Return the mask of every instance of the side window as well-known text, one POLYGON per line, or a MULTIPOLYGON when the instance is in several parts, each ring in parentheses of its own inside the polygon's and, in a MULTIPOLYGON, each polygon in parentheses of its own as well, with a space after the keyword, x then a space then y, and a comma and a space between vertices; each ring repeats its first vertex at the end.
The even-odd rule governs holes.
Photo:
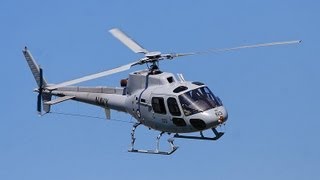
POLYGON ((171 97, 170 96, 167 100, 167 104, 169 109, 169 111, 171 114, 171 115, 175 116, 179 116, 181 115, 181 111, 180 110, 177 102, 175 98, 171 97))
POLYGON ((152 100, 152 107, 155 113, 164 114, 166 114, 165 104, 164 103, 164 99, 160 97, 153 97, 152 100))

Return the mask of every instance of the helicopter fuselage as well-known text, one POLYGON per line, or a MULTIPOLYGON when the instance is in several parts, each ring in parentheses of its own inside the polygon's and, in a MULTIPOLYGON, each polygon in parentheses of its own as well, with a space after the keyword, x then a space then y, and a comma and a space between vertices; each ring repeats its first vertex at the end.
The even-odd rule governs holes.
POLYGON ((214 128, 223 123, 227 120, 228 116, 226 109, 219 98, 215 96, 205 84, 197 82, 192 82, 186 81, 181 77, 178 81, 172 73, 156 71, 152 72, 146 70, 131 73, 124 83, 122 88, 117 88, 97 87, 93 88, 85 87, 67 87, 59 88, 51 92, 55 96, 71 96, 75 100, 95 105, 100 106, 106 109, 111 109, 128 113, 141 123, 148 127, 159 131, 171 133, 184 133, 202 131, 210 128, 214 128))

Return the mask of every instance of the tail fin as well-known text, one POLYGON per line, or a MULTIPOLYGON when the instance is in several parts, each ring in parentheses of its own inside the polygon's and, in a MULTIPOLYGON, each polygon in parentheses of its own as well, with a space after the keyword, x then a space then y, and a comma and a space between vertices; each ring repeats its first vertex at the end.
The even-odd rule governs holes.
MULTIPOLYGON (((40 79, 41 79, 40 73, 40 69, 38 65, 34 59, 31 53, 27 48, 28 47, 25 47, 22 52, 23 52, 23 56, 24 55, 26 60, 33 75, 37 83, 38 87, 40 87, 41 85, 40 79)), ((42 86, 44 87, 48 86, 47 85, 47 83, 45 79, 43 79, 42 86)))
POLYGON ((23 54, 35 79, 38 86, 38 88, 36 91, 38 92, 37 103, 37 110, 40 115, 42 115, 42 109, 41 107, 43 103, 43 109, 45 113, 51 112, 50 111, 50 105, 49 105, 44 102, 50 101, 52 96, 49 92, 45 92, 45 88, 47 87, 47 83, 45 79, 43 78, 43 74, 42 70, 38 65, 29 51, 26 46, 23 51, 23 54))

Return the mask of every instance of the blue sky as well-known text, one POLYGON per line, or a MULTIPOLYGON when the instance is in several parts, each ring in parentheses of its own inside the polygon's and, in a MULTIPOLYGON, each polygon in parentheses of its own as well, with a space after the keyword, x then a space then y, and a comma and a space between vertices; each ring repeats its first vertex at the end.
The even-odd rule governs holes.
MULTIPOLYGON (((95 0, 82 2, 73 0, 69 1, 56 0, 48 2, 37 0, 22 1, 14 0, 2 0, 0 4, 0 44, 2 64, 0 73, 2 98, 0 136, 0 179, 52 180, 120 179, 226 179, 246 180, 251 179, 267 180, 272 179, 319 179, 320 156, 319 129, 319 77, 320 3, 314 0, 222 1, 148 1, 144 0, 134 1, 109 1, 95 0), (182 73, 187 80, 205 82, 222 100, 228 109, 229 119, 225 128, 227 134, 216 142, 210 142, 187 140, 175 140, 181 149, 171 156, 158 156, 127 153, 130 142, 131 124, 90 118, 63 116, 55 114, 50 114, 40 118, 36 113, 36 95, 31 91, 37 86, 20 51, 26 44, 43 68, 46 79, 53 84, 91 73, 112 68, 134 61, 142 56, 133 53, 114 38, 107 31, 115 26, 121 28, 146 48, 166 52, 184 52, 204 50, 211 48, 222 48, 254 43, 301 39, 303 44, 253 49, 181 58, 175 61, 161 63, 161 70, 177 73, 182 73)), ((103 117, 103 109, 74 102, 65 102, 54 107, 53 111, 75 113, 103 117)), ((154 147, 154 139, 158 133, 140 127, 137 131, 137 145, 141 147, 154 147)), ((128 72, 118 74, 82 84, 93 86, 119 86, 119 79, 126 77, 128 72)), ((130 122, 130 116, 112 111, 112 118, 130 122)), ((144 66, 132 69, 137 70, 144 66)))

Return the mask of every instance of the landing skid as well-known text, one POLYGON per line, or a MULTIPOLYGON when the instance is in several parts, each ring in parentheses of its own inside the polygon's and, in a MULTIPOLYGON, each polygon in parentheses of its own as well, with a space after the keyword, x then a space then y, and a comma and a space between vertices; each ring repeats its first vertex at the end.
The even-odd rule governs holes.
POLYGON ((219 132, 214 128, 211 129, 216 137, 205 137, 202 132, 201 130, 200 132, 200 136, 193 136, 181 135, 177 133, 171 138, 168 139, 168 142, 170 146, 170 150, 166 151, 160 151, 159 148, 160 139, 165 132, 161 132, 157 137, 156 142, 156 147, 154 150, 150 150, 136 149, 134 148, 135 140, 136 140, 135 135, 135 131, 138 126, 142 124, 140 123, 135 123, 133 126, 131 134, 131 149, 128 150, 128 152, 139 153, 153 154, 166 155, 170 155, 175 152, 178 148, 178 146, 175 146, 173 142, 174 142, 174 138, 194 139, 199 140, 213 140, 213 141, 217 140, 223 136, 224 134, 224 132, 219 132))
POLYGON ((161 137, 165 132, 161 132, 157 137, 156 143, 157 145, 155 150, 146 150, 136 149, 135 150, 134 145, 136 139, 135 136, 135 132, 136 128, 142 123, 137 123, 133 125, 133 128, 131 134, 131 140, 132 138, 131 145, 131 149, 128 150, 128 152, 140 153, 153 154, 166 155, 170 155, 175 152, 178 148, 179 147, 175 146, 173 142, 174 140, 173 138, 169 138, 168 140, 171 149, 168 151, 160 151, 159 148, 160 139, 161 137))
MULTIPOLYGON (((153 154, 166 155, 170 155, 175 152, 178 148, 178 146, 174 146, 172 142, 172 144, 169 142, 171 146, 171 150, 169 151, 160 151, 156 149, 154 150, 145 150, 131 149, 127 151, 129 152, 140 153, 153 154)), ((169 138, 168 142, 170 140, 169 138)))
POLYGON ((200 132, 200 136, 192 136, 182 135, 178 134, 178 133, 174 135, 174 138, 180 138, 189 139, 204 140, 213 140, 213 141, 217 140, 223 136, 224 134, 224 132, 219 132, 214 128, 212 128, 212 130, 215 135, 215 137, 205 137, 202 132, 201 130, 200 132))

